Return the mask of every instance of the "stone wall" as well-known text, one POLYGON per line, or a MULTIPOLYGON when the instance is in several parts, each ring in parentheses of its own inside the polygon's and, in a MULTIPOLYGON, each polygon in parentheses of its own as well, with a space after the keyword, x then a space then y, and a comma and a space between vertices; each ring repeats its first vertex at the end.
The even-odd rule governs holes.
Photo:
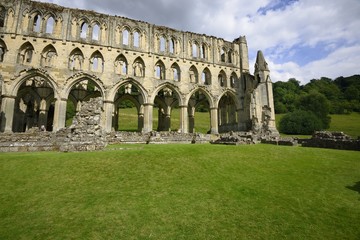
POLYGON ((302 146, 307 147, 329 148, 334 149, 349 150, 353 150, 360 151, 360 139, 356 140, 347 135, 342 132, 335 132, 321 131, 319 132, 315 132, 313 135, 311 139, 302 142, 302 146))

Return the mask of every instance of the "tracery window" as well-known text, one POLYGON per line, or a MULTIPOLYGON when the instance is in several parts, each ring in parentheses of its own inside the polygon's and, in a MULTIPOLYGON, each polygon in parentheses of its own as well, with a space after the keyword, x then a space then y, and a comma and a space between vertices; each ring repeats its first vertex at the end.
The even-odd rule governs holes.
POLYGON ((49 17, 47 20, 45 33, 46 32, 48 34, 52 34, 54 29, 55 21, 53 17, 49 17))

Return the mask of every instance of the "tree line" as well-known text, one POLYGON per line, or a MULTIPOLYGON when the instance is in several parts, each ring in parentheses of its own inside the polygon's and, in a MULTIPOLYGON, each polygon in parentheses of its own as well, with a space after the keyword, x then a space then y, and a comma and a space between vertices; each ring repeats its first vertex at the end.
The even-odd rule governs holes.
POLYGON ((293 77, 286 82, 275 82, 273 85, 275 112, 278 114, 283 113, 287 114, 281 120, 279 126, 280 132, 291 134, 310 134, 316 130, 328 129, 331 121, 329 114, 348 114, 352 112, 360 112, 360 75, 354 75, 349 77, 339 77, 334 80, 326 77, 310 80, 306 85, 300 85, 300 82, 293 77))

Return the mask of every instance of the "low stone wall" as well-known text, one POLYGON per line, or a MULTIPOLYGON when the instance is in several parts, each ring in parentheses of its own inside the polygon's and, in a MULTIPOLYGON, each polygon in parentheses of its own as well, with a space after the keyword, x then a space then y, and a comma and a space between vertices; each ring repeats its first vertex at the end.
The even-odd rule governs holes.
POLYGON ((319 132, 315 132, 312 137, 312 138, 302 142, 302 146, 307 147, 328 148, 335 149, 360 151, 360 139, 356 140, 347 135, 342 132, 335 132, 321 131, 319 132))
POLYGON ((215 140, 210 142, 212 144, 234 145, 254 144, 258 143, 258 136, 249 132, 231 132, 227 133, 221 134, 219 138, 215 140))

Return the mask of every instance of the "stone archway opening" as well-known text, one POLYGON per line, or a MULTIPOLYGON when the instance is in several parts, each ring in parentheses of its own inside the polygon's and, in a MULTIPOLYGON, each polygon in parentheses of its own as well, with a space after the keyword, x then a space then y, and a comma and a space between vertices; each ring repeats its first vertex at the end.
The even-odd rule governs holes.
POLYGON ((82 80, 77 82, 72 86, 68 97, 66 111, 66 122, 65 126, 69 127, 72 123, 72 120, 76 113, 80 111, 82 102, 85 102, 92 98, 102 97, 102 93, 99 86, 96 83, 96 82, 90 79, 84 79, 82 80))
POLYGON ((224 94, 221 98, 219 102, 218 109, 218 129, 220 133, 227 132, 231 131, 235 129, 238 129, 238 120, 237 116, 236 105, 233 97, 229 94, 224 94))
POLYGON ((189 129, 189 132, 192 133, 198 132, 201 133, 210 133, 211 131, 211 120, 210 105, 209 100, 205 93, 201 90, 197 90, 197 91, 193 93, 189 101, 188 106, 189 129))
POLYGON ((180 131, 180 116, 179 101, 179 97, 177 93, 172 88, 168 87, 164 87, 158 92, 154 100, 153 119, 153 130, 160 131, 158 132, 165 131, 180 131))
POLYGON ((27 79, 21 84, 17 93, 15 100, 14 117, 13 116, 12 131, 15 132, 25 132, 32 128, 40 129, 43 131, 53 131, 54 111, 55 100, 54 97, 54 91, 48 80, 40 76, 35 76, 27 79))
POLYGON ((130 82, 125 84, 120 87, 115 96, 114 105, 114 111, 113 115, 112 128, 116 131, 137 132, 141 132, 144 127, 144 100, 140 90, 137 86, 130 82))

